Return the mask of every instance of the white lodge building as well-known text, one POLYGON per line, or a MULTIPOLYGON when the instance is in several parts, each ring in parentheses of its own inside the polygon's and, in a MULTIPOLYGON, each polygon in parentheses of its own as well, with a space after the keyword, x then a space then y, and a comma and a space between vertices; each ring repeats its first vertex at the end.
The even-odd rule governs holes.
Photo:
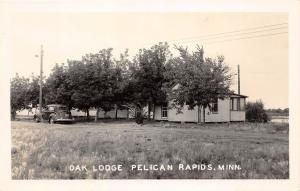
MULTIPOLYGON (((211 103, 211 109, 205 107, 205 122, 238 122, 245 121, 245 108, 246 100, 247 96, 242 95, 238 94, 232 94, 222 100, 223 99, 218 99, 215 103, 211 103)), ((182 113, 177 113, 177 109, 168 107, 168 103, 167 105, 155 106, 155 111, 154 118, 156 120, 162 121, 183 122, 197 122, 195 123, 203 122, 203 112, 201 108, 199 110, 197 105, 193 110, 188 110, 188 106, 186 104, 182 109, 182 113)))

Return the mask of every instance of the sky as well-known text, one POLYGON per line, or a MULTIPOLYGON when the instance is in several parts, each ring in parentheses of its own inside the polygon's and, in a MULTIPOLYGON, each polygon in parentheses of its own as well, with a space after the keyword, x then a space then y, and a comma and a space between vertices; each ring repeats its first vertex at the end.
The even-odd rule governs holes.
MULTIPOLYGON (((237 65, 240 65, 241 77, 241 94, 248 96, 248 101, 262 100, 267 108, 288 108, 288 15, 284 13, 200 13, 174 12, 168 13, 146 12, 111 13, 83 12, 21 12, 13 15, 10 19, 10 36, 11 40, 10 62, 10 70, 12 75, 17 74, 28 77, 33 73, 39 75, 39 58, 34 56, 40 52, 40 45, 43 44, 44 50, 44 72, 47 77, 56 63, 66 63, 66 59, 80 59, 84 54, 95 53, 104 48, 113 48, 116 57, 128 47, 131 57, 137 53, 139 48, 148 48, 159 41, 168 41, 173 55, 177 54, 173 44, 186 46, 193 52, 197 43, 204 48, 205 57, 214 57, 221 55, 225 56, 225 61, 230 67, 234 74, 237 70, 237 65), (273 25, 273 30, 267 31, 262 27, 273 25), (242 36, 239 32, 228 33, 229 31, 244 31, 242 36), (225 37, 221 34, 230 35, 225 37), (270 33, 275 34, 270 37, 270 33)), ((236 75, 231 89, 237 91, 237 75, 236 75)))

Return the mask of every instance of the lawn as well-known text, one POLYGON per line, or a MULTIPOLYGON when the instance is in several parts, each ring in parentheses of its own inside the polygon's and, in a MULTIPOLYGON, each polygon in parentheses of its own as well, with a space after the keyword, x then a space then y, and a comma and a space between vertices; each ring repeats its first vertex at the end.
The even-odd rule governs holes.
POLYGON ((284 179, 289 178, 288 132, 289 124, 279 123, 258 124, 242 123, 220 124, 207 124, 203 125, 156 122, 149 122, 141 126, 129 121, 77 123, 72 125, 37 123, 26 121, 12 121, 11 125, 12 137, 12 179, 19 179, 249 179, 284 179), (122 165, 122 170, 115 170, 117 165, 122 165), (161 167, 173 166, 167 170, 161 167), (154 170, 150 170, 152 165, 154 170))

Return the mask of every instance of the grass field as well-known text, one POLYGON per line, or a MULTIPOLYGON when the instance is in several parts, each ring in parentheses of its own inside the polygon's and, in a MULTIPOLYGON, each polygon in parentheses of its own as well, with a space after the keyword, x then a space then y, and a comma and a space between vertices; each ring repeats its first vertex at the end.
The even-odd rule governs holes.
POLYGON ((172 179, 176 178, 185 179, 209 179, 213 178, 220 179, 259 179, 263 178, 274 179, 284 179, 289 178, 288 131, 288 124, 275 123, 261 124, 240 123, 222 124, 208 124, 204 125, 192 124, 183 124, 156 122, 150 122, 141 126, 129 121, 77 123, 72 125, 37 123, 26 121, 12 121, 11 125, 12 137, 12 179, 131 179, 135 178, 142 179, 172 179), (188 166, 194 164, 211 165, 216 168, 220 165, 232 165, 241 166, 238 170, 227 169, 202 170, 188 169, 182 170, 175 168, 179 165, 188 166), (154 165, 173 165, 174 169, 169 171, 157 170, 130 170, 131 166, 139 164, 147 166, 154 165), (89 169, 94 165, 97 167, 102 164, 115 165, 122 164, 123 171, 94 171, 89 169), (70 171, 70 165, 86 165, 88 170, 83 169, 75 171, 70 171))

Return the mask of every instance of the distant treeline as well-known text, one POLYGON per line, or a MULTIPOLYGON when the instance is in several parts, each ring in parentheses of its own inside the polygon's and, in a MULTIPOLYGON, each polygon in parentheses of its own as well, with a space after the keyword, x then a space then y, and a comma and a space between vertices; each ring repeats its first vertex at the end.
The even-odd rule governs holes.
POLYGON ((266 109, 267 114, 270 116, 289 116, 289 108, 284 108, 286 109, 277 108, 279 109, 266 109))

